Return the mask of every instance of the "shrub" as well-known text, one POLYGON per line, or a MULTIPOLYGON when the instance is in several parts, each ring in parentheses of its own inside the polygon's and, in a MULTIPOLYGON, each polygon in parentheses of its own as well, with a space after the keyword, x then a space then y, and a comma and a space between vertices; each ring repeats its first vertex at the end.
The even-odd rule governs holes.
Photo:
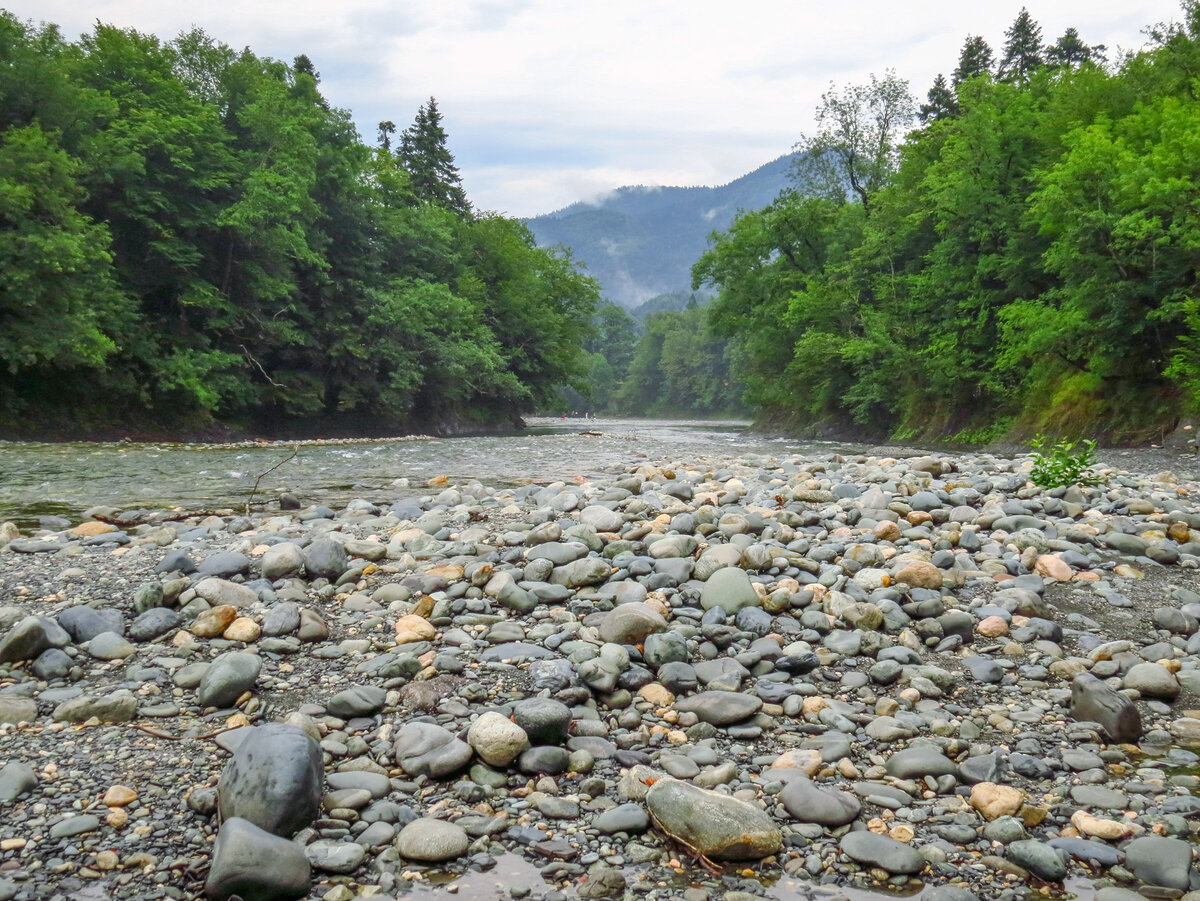
POLYGON ((1089 439, 1070 441, 1061 439, 1051 445, 1046 435, 1038 434, 1030 442, 1034 464, 1030 476, 1034 483, 1043 488, 1067 487, 1074 485, 1094 485, 1104 483, 1104 478, 1091 470, 1096 463, 1095 455, 1096 441, 1089 439))

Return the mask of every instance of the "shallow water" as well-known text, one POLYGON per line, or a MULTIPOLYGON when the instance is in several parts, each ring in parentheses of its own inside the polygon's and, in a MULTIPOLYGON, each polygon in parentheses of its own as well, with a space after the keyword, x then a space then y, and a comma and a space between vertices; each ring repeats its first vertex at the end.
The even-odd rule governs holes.
POLYGON ((77 517, 82 510, 101 504, 125 508, 182 506, 189 509, 243 506, 260 476, 258 500, 291 490, 307 502, 339 502, 363 495, 394 497, 420 493, 430 478, 445 475, 453 482, 475 479, 493 487, 531 480, 541 482, 595 475, 606 469, 647 458, 696 460, 741 454, 830 453, 848 446, 768 437, 748 431, 749 422, 708 421, 537 419, 519 435, 333 443, 278 443, 255 445, 92 443, 0 443, 0 521, 12 520, 22 527, 36 526, 38 516, 49 514, 77 517))

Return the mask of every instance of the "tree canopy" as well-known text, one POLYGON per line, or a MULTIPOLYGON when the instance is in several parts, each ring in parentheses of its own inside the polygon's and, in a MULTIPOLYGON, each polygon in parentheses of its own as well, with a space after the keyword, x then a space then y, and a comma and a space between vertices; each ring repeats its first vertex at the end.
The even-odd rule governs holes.
POLYGON ((394 124, 380 123, 378 147, 364 144, 346 113, 325 101, 314 61, 300 54, 290 64, 229 48, 196 29, 169 41, 101 24, 72 44, 53 26, 28 23, 0 11, 0 425, 9 433, 59 421, 67 432, 123 423, 173 429, 219 422, 261 431, 311 422, 371 431, 474 427, 514 421, 585 371, 584 341, 599 291, 562 253, 538 249, 527 229, 512 219, 473 213, 461 184, 437 103, 430 97, 393 147, 394 124))
POLYGON ((1074 28, 1045 48, 1039 26, 1024 9, 1007 32, 996 72, 986 41, 969 36, 949 83, 939 77, 921 111, 922 127, 903 136, 907 105, 893 76, 828 92, 816 112, 823 131, 804 145, 839 161, 843 190, 828 190, 806 178, 767 208, 744 213, 726 233, 718 234, 694 270, 695 283, 717 289, 708 319, 718 334, 730 341, 729 359, 762 417, 795 425, 851 422, 867 432, 902 437, 959 435, 977 439, 1013 431, 1097 432, 1118 439, 1157 437, 1181 417, 1200 410, 1200 305, 1196 200, 1200 195, 1200 106, 1194 73, 1200 70, 1200 5, 1188 3, 1183 21, 1151 28, 1152 45, 1106 68, 1102 48, 1087 45, 1074 28), (879 122, 880 86, 892 85, 896 142, 866 138, 864 123, 879 122))

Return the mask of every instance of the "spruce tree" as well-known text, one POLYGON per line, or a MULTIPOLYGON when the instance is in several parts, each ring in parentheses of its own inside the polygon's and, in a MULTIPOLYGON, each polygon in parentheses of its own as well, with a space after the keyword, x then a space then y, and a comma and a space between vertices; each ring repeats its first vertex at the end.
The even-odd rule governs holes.
POLYGON ((939 73, 927 95, 928 102, 921 105, 917 113, 922 123, 926 123, 953 116, 957 114, 957 100, 953 92, 948 85, 943 74, 939 73))
POLYGON ((1006 33, 1004 52, 998 70, 999 77, 1005 80, 1022 82, 1027 81, 1034 71, 1043 65, 1041 29, 1029 13, 1027 9, 1023 7, 1006 33))
POLYGON ((960 53, 959 63, 952 74, 952 87, 957 90, 960 84, 974 77, 986 74, 990 74, 993 61, 993 54, 991 48, 981 35, 967 37, 960 53))
POLYGON ((410 175, 412 191, 418 199, 440 205, 462 216, 468 216, 471 211, 454 159, 446 144, 447 135, 441 125, 442 117, 434 97, 430 97, 429 101, 420 107, 412 125, 402 133, 399 150, 400 159, 410 175))
POLYGON ((1105 45, 1089 46, 1082 41, 1076 29, 1072 27, 1066 30, 1053 45, 1048 46, 1045 51, 1045 58, 1047 63, 1054 66, 1076 67, 1088 62, 1102 62, 1104 58, 1105 45))

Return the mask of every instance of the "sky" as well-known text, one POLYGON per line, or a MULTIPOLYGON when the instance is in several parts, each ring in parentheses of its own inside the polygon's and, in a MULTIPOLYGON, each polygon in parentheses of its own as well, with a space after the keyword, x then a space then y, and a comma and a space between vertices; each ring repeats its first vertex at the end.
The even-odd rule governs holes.
POLYGON ((330 103, 349 110, 363 135, 373 143, 378 121, 391 120, 402 130, 429 96, 436 97, 464 185, 475 208, 524 217, 550 212, 578 200, 595 200, 620 185, 722 185, 791 150, 813 127, 813 114, 823 92, 894 70, 921 100, 937 73, 953 70, 965 36, 979 33, 997 50, 1023 4, 1038 22, 1048 43, 1073 25, 1088 44, 1105 44, 1110 51, 1141 49, 1147 25, 1180 18, 1179 0, 994 0, 985 4, 948 0, 921 2, 781 0, 599 0, 192 0, 186 3, 157 0, 0 0, 0 6, 22 18, 55 22, 71 40, 99 21, 169 38, 195 25, 220 42, 286 61, 303 52, 313 60, 330 103))

